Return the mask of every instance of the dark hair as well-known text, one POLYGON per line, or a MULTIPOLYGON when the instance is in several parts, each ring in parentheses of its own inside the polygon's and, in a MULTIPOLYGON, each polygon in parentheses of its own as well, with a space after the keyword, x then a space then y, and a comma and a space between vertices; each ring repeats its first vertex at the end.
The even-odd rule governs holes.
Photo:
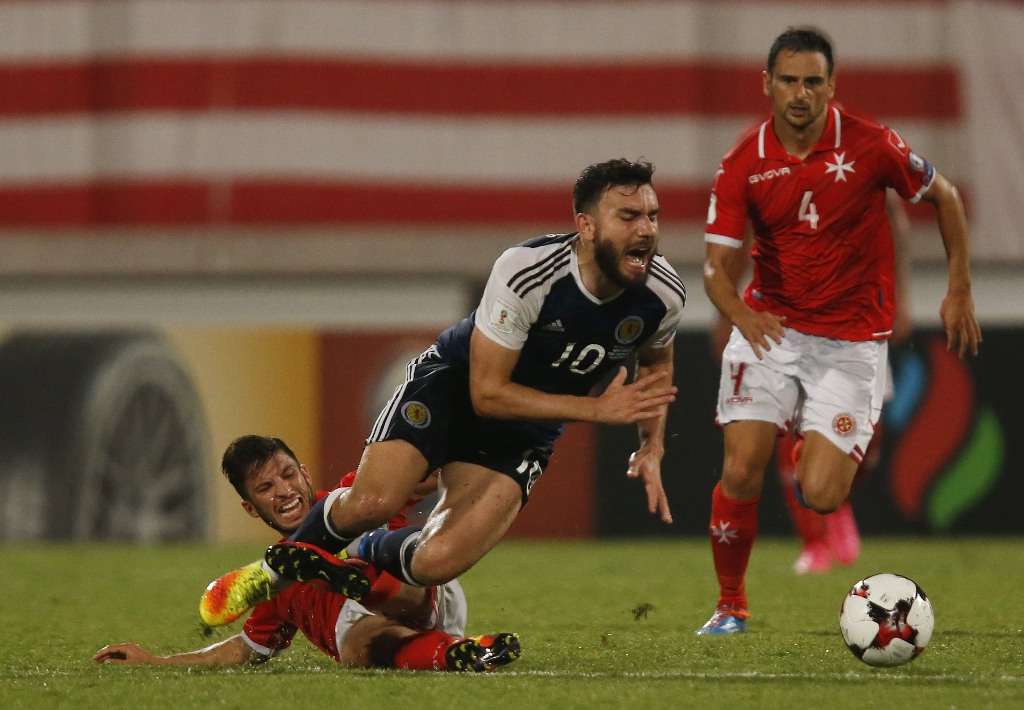
POLYGON ((767 64, 767 70, 770 74, 774 68, 778 54, 785 49, 794 53, 809 52, 817 52, 823 54, 827 63, 828 73, 830 77, 834 67, 832 42, 824 32, 814 27, 790 27, 775 39, 770 49, 767 64))
POLYGON ((253 471, 261 467, 278 452, 283 452, 299 464, 297 457, 284 441, 278 438, 255 435, 245 435, 234 440, 226 449, 222 457, 221 470, 243 500, 249 499, 244 486, 247 476, 253 471))
POLYGON ((628 185, 638 186, 651 184, 654 171, 653 164, 642 159, 632 162, 622 157, 587 166, 576 180, 573 192, 573 209, 576 214, 587 211, 596 205, 607 189, 613 186, 628 185))

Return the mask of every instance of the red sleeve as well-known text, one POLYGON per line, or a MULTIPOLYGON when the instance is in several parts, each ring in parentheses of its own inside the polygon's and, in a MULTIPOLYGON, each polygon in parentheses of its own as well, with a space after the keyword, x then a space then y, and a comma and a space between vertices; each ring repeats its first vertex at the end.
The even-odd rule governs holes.
POLYGON ((354 470, 347 473, 340 479, 339 486, 341 488, 351 488, 355 480, 357 471, 354 470))
POLYGON ((885 185, 894 189, 906 200, 916 203, 930 186, 935 176, 935 169, 929 161, 914 153, 897 132, 892 129, 885 129, 881 143, 881 162, 885 185))
POLYGON ((728 246, 741 247, 743 243, 747 218, 745 201, 746 195, 745 185, 741 179, 741 172, 734 161, 723 162, 716 174, 710 198, 705 236, 705 241, 724 244, 728 246))
POLYGON ((271 656, 289 647, 298 628, 284 620, 277 612, 273 599, 261 603, 254 608, 251 614, 244 624, 242 634, 247 643, 253 650, 262 655, 271 656))

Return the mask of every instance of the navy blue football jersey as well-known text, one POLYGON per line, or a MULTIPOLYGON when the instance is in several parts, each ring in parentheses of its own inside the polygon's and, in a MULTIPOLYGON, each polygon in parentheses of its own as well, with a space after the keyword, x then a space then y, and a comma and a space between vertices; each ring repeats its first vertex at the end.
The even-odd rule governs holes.
POLYGON ((576 233, 541 236, 507 250, 496 260, 480 303, 469 316, 440 334, 437 344, 440 355, 453 364, 468 367, 470 338, 474 328, 479 328, 487 338, 507 348, 521 351, 511 378, 514 382, 553 394, 588 395, 597 385, 608 380, 619 366, 628 364, 638 349, 647 346, 658 348, 670 345, 674 337, 687 295, 683 283, 664 257, 657 254, 650 264, 646 285, 628 290, 602 301, 587 291, 582 282, 574 248, 576 233))

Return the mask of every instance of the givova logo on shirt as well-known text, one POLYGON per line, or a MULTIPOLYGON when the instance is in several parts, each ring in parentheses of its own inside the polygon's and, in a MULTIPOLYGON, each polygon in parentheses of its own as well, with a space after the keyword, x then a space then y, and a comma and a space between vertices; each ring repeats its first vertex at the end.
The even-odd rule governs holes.
POLYGON ((769 180, 778 177, 788 175, 792 172, 789 167, 783 167, 781 168, 770 169, 764 172, 748 176, 748 183, 753 184, 769 180))

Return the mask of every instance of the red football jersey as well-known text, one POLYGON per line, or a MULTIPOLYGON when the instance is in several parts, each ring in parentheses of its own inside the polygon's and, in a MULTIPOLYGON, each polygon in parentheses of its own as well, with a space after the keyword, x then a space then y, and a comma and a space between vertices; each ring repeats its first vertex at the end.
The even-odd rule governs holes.
POLYGON ((827 125, 812 152, 803 161, 787 153, 775 134, 771 117, 742 139, 723 160, 712 188, 705 241, 735 247, 742 246, 746 221, 751 221, 755 238, 752 249, 753 279, 743 295, 746 303, 755 310, 786 316, 786 326, 808 334, 853 341, 884 339, 891 333, 894 304, 894 261, 892 237, 885 206, 885 191, 889 186, 910 202, 917 202, 932 183, 935 172, 931 164, 914 153, 894 130, 849 114, 833 104, 827 108, 827 125))

